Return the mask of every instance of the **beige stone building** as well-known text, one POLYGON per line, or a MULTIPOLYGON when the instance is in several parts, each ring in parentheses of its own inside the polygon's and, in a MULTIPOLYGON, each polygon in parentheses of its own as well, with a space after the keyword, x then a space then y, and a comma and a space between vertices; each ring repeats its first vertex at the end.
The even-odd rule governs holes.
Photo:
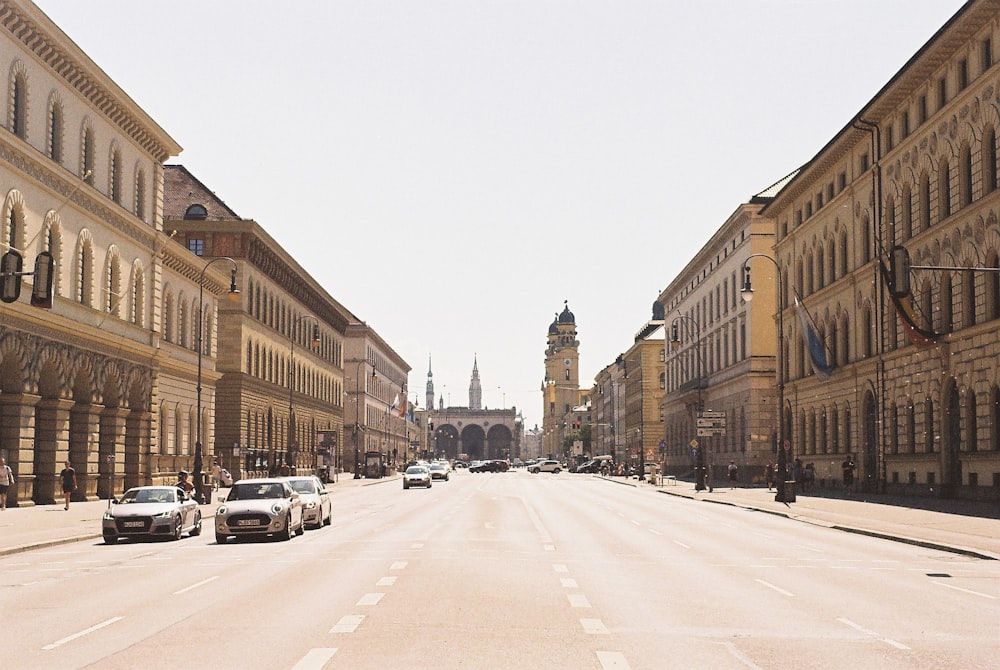
MULTIPOLYGON (((242 218, 182 166, 165 167, 164 227, 201 264, 226 273, 235 268, 239 291, 235 300, 218 300, 219 329, 217 363, 214 435, 206 435, 206 459, 213 455, 235 475, 262 475, 286 470, 312 472, 328 467, 343 468, 345 380, 345 358, 348 327, 359 320, 327 293, 257 222, 242 218)), ((166 288, 164 294, 164 320, 183 331, 188 300, 166 288)), ((213 424, 211 414, 205 423, 213 424)))
POLYGON ((557 314, 548 329, 547 342, 545 353, 545 376, 542 384, 543 404, 543 426, 542 450, 544 455, 558 455, 563 453, 563 441, 568 432, 565 418, 573 408, 581 404, 582 397, 579 374, 579 345, 574 314, 568 309, 568 302, 561 313, 557 314))
POLYGON ((594 455, 611 455, 617 464, 627 462, 627 448, 623 437, 625 433, 624 421, 625 377, 626 368, 624 356, 620 355, 615 361, 604 368, 595 377, 595 381, 591 390, 592 412, 591 436, 594 455))
MULTIPOLYGON (((18 300, 0 305, 0 450, 15 473, 17 483, 9 504, 50 503, 62 494, 57 475, 68 460, 78 474, 78 500, 152 481, 160 468, 190 464, 192 406, 179 400, 194 394, 194 363, 191 350, 164 345, 160 292, 165 276, 188 297, 194 285, 191 269, 162 231, 162 163, 181 148, 54 24, 32 3, 10 0, 0 6, 0 63, 5 79, 0 147, 0 194, 3 220, 0 253, 19 252, 28 271, 38 255, 50 252, 55 260, 52 309, 29 306, 27 287, 18 300), (165 402, 175 424, 165 445, 158 444, 158 416, 165 402)), ((208 302, 214 311, 216 277, 210 277, 208 302)), ((214 323, 206 319, 206 333, 214 334, 214 323)))
POLYGON ((665 347, 664 331, 662 321, 652 319, 634 337, 632 346, 621 355, 621 406, 624 410, 618 425, 621 430, 619 441, 624 449, 620 462, 629 464, 638 469, 646 462, 657 462, 661 459, 659 444, 664 440, 664 424, 661 418, 661 407, 664 399, 665 369, 664 361, 665 347))
MULTIPOLYGON (((1000 4, 994 0, 969 1, 796 175, 761 213, 775 223, 777 238, 773 253, 783 277, 784 426, 796 456, 815 465, 819 478, 831 484, 841 477, 840 463, 850 454, 857 456, 860 485, 866 489, 996 499, 1000 486, 1000 334, 1000 200, 997 139, 1000 128, 1000 73, 995 52, 1000 41, 1000 4), (884 270, 896 245, 907 248, 914 268, 909 275, 912 290, 896 308, 884 270), (815 372, 794 305, 796 297, 803 301, 833 372, 826 380, 815 372)), ((753 262, 753 283, 767 262, 753 262)))

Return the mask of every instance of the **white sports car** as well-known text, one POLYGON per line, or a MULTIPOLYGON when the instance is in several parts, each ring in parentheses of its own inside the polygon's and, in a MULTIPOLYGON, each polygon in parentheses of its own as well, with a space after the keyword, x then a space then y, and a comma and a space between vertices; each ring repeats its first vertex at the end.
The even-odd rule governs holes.
POLYGON ((216 539, 218 544, 225 544, 230 536, 255 535, 270 535, 283 540, 289 540, 293 533, 300 536, 304 531, 303 506, 299 496, 285 480, 277 478, 243 480, 235 482, 215 514, 216 539))
POLYGON ((113 544, 123 537, 166 537, 177 540, 186 532, 191 536, 199 536, 202 526, 201 512, 196 501, 181 489, 173 486, 144 486, 129 489, 104 512, 102 523, 102 532, 105 543, 113 544))

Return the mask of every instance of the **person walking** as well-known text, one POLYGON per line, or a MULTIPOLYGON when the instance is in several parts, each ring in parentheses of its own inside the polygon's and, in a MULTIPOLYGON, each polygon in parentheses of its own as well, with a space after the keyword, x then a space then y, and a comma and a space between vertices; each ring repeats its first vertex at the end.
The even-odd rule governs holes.
POLYGON ((11 468, 6 463, 4 457, 0 456, 0 512, 6 509, 7 490, 15 481, 11 468))
POLYGON ((735 488, 736 483, 738 482, 738 467, 734 460, 731 460, 727 468, 727 472, 729 481, 731 486, 731 490, 735 488))
POLYGON ((849 495, 854 482, 855 468, 855 464, 853 455, 849 454, 842 464, 842 470, 843 482, 845 494, 849 495))
POLYGON ((773 488, 775 481, 775 472, 776 466, 769 461, 765 467, 765 476, 769 492, 773 488))
POLYGON ((68 511, 70 503, 71 495, 77 488, 76 472, 72 467, 70 461, 66 460, 64 464, 65 466, 60 473, 62 481, 62 488, 64 496, 64 510, 68 511))

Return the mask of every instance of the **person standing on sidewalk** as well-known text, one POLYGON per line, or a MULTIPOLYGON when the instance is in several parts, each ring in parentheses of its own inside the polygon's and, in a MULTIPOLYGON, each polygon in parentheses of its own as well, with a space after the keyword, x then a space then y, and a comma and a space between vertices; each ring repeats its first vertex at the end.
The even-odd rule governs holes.
POLYGON ((7 492, 10 485, 14 484, 14 477, 11 469, 6 463, 4 457, 0 456, 0 511, 5 510, 6 506, 7 492))
POLYGON ((71 466, 71 462, 66 460, 64 469, 59 473, 62 480, 62 488, 65 502, 64 509, 68 511, 70 502, 71 495, 76 489, 77 483, 75 470, 71 466))
POLYGON ((849 494, 854 482, 855 466, 853 455, 849 454, 842 464, 843 483, 845 494, 849 494))
POLYGON ((735 488, 735 486, 738 481, 738 467, 733 459, 732 459, 727 467, 728 478, 731 486, 731 490, 735 488))

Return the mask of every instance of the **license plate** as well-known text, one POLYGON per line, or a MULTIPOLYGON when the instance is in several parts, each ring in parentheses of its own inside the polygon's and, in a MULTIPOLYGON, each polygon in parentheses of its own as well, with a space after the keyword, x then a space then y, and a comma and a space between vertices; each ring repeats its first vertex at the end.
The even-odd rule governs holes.
POLYGON ((260 519, 242 519, 237 521, 237 525, 242 526, 260 526, 260 519))
POLYGON ((140 521, 125 521, 122 526, 129 528, 140 527, 144 527, 144 522, 140 521))

